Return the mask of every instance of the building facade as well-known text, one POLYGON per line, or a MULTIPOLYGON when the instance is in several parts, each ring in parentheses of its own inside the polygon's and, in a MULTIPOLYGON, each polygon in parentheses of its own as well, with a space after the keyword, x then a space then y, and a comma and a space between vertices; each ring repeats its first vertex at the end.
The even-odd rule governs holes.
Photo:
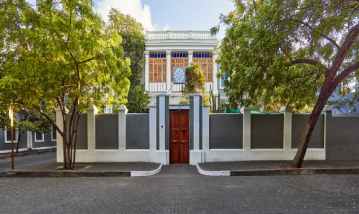
POLYGON ((146 34, 145 52, 146 60, 144 79, 145 89, 153 96, 153 103, 155 94, 160 93, 170 93, 170 104, 178 104, 182 95, 181 92, 182 84, 173 84, 173 67, 189 67, 192 61, 201 65, 206 81, 206 91, 209 92, 212 88, 214 96, 222 92, 221 83, 219 79, 217 79, 218 67, 215 61, 218 55, 217 49, 219 42, 215 35, 211 35, 210 31, 147 31, 146 34))

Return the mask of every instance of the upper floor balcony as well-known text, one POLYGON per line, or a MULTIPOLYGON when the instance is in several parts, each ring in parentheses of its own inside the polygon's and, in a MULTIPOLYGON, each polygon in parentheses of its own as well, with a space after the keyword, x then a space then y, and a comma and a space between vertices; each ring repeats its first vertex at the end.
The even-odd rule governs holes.
POLYGON ((217 40, 216 35, 212 35, 210 31, 191 31, 193 30, 185 31, 173 31, 167 30, 169 31, 146 31, 146 39, 149 40, 165 40, 169 39, 180 40, 187 40, 191 39, 196 40, 217 40))

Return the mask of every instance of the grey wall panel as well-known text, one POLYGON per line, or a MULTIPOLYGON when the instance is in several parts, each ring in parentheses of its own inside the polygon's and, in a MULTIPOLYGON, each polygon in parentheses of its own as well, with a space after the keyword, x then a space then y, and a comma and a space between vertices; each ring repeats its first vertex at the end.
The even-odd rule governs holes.
POLYGON ((359 158, 359 117, 332 117, 332 127, 333 131, 331 135, 333 139, 328 140, 326 145, 327 155, 326 159, 331 160, 346 160, 354 159, 358 160, 359 158))
MULTIPOLYGON (((5 131, 2 129, 0 129, 0 150, 11 150, 11 143, 5 143, 5 131)), ((22 133, 20 138, 20 142, 19 149, 26 148, 27 148, 27 133, 22 133)), ((17 143, 14 143, 14 149, 16 149, 17 145, 17 143)))
POLYGON ((88 149, 88 142, 87 121, 87 114, 80 114, 80 116, 78 128, 78 132, 77 145, 77 149, 88 149))
POLYGON ((284 114, 251 114, 251 149, 260 149, 279 148, 283 148, 283 136, 284 118, 284 114))
POLYGON ((95 145, 96 144, 95 148, 98 149, 118 149, 118 114, 97 114, 95 117, 95 123, 96 141, 95 145))
POLYGON ((216 114, 209 114, 209 149, 243 149, 243 114, 237 114, 233 113, 233 114, 218 113, 216 114))
POLYGON ((37 133, 33 132, 32 135, 32 142, 33 148, 50 147, 56 146, 56 141, 52 141, 51 138, 51 132, 45 133, 44 134, 44 142, 35 142, 35 134, 37 133))
MULTIPOLYGON (((89 148, 87 146, 87 113, 83 113, 85 114, 80 114, 80 116, 78 124, 78 134, 76 146, 76 149, 85 149, 89 148)), ((69 130, 69 125, 71 117, 71 114, 67 114, 69 115, 66 115, 67 126, 67 130, 69 130)), ((55 143, 56 145, 56 142, 55 143)))
POLYGON ((142 114, 138 113, 130 114, 130 113, 126 115, 126 149, 149 149, 149 115, 148 113, 144 113, 142 114))
POLYGON ((202 125, 203 121, 203 113, 202 96, 200 96, 199 107, 199 115, 200 113, 199 118, 200 116, 199 121, 200 119, 199 126, 199 149, 202 150, 203 138, 203 123, 202 125))
MULTIPOLYGON (((310 116, 310 114, 292 114, 292 148, 298 148, 300 143, 303 132, 308 121, 310 116)), ((309 148, 324 148, 324 116, 325 115, 321 114, 318 119, 317 123, 312 134, 308 147, 309 148)))

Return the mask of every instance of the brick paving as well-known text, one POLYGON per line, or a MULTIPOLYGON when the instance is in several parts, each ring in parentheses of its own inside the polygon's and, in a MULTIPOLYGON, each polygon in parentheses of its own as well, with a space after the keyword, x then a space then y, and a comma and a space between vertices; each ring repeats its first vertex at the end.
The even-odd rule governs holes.
POLYGON ((163 167, 162 173, 149 177, 114 177, 92 178, 0 178, 0 213, 359 213, 358 207, 359 199, 359 175, 322 175, 300 176, 230 177, 212 177, 199 175, 196 171, 195 167, 187 165, 171 165, 163 167))

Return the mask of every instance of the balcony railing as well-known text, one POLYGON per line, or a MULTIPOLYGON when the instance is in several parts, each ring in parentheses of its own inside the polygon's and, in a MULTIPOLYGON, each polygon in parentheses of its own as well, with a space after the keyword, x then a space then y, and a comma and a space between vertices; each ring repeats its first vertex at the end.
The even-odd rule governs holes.
POLYGON ((147 40, 166 39, 216 39, 216 35, 211 35, 210 31, 146 31, 146 38, 147 40))

